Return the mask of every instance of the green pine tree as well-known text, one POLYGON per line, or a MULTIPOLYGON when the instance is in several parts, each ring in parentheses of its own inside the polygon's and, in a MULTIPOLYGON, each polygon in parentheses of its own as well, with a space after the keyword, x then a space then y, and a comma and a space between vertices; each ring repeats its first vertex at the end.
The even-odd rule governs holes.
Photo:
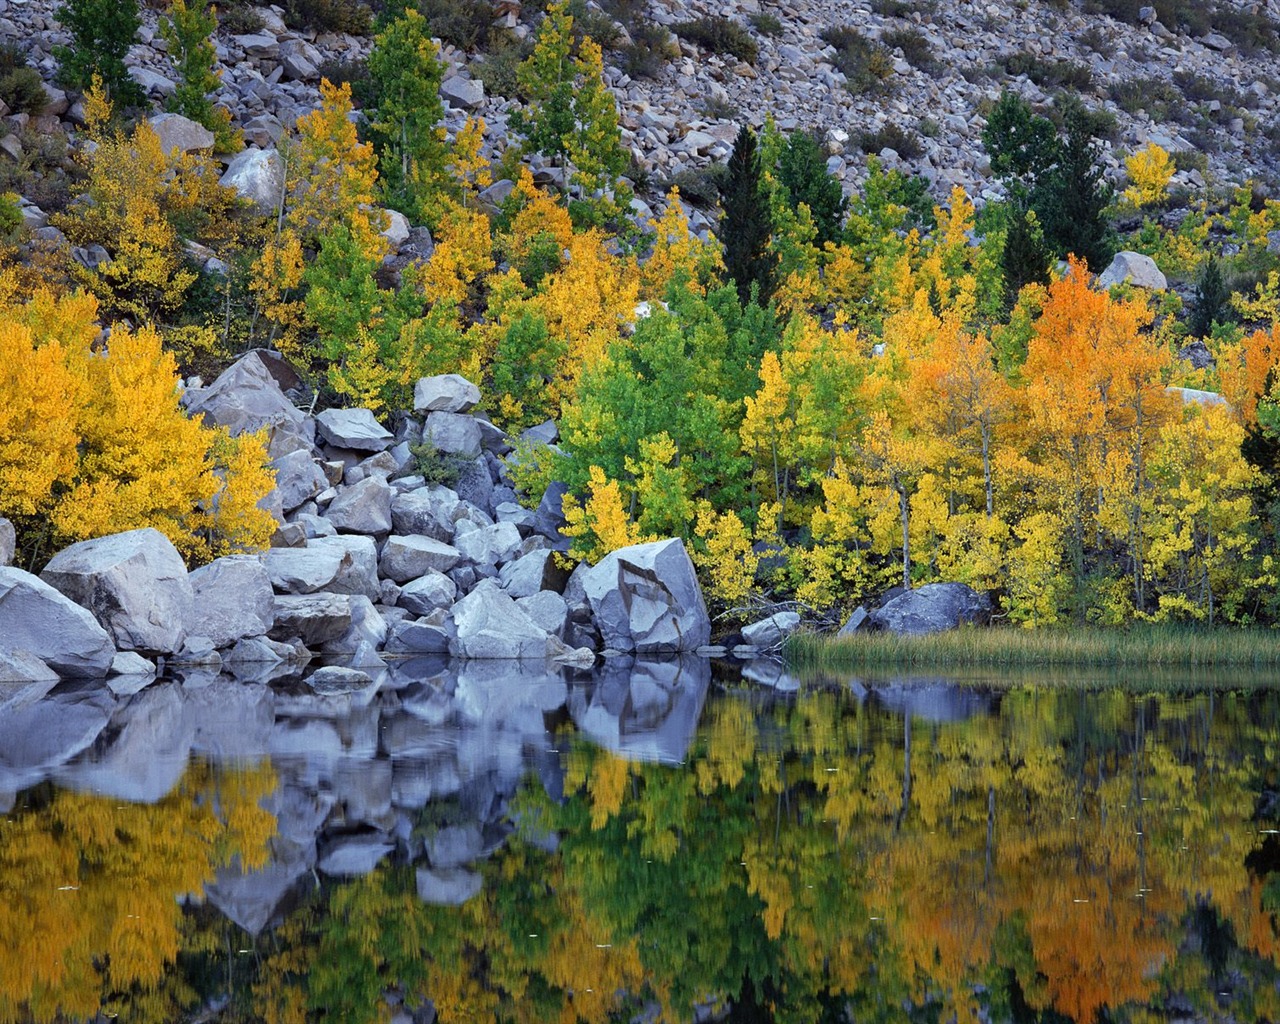
POLYGON ((69 0, 56 11, 58 20, 71 36, 71 46, 55 47, 54 54, 61 63, 60 77, 67 85, 86 90, 97 75, 113 101, 124 106, 140 104, 144 98, 141 88, 128 75, 124 59, 140 24, 137 0, 69 0))
POLYGON ((721 193, 722 218, 720 225, 720 236, 725 249, 725 265, 728 276, 734 281, 741 301, 745 305, 750 299, 754 288, 760 305, 766 304, 774 291, 777 256, 769 247, 772 230, 767 197, 763 193, 760 161, 755 133, 744 125, 740 130, 728 163, 728 174, 721 193))
POLYGON ((826 171, 826 162, 816 138, 807 131, 796 131, 790 135, 778 161, 778 181, 786 190, 794 204, 804 203, 808 206, 817 232, 815 240, 820 247, 827 242, 834 242, 839 237, 848 201, 838 180, 826 171))
POLYGON ((1227 322, 1234 319, 1234 312, 1229 303, 1231 292, 1224 279, 1218 259, 1211 257, 1206 263, 1199 277, 1188 322, 1189 334, 1196 338, 1205 338, 1211 334, 1214 322, 1227 322))
POLYGON ((1047 242, 1060 258, 1072 254, 1085 259, 1089 267, 1096 272, 1105 267, 1113 252, 1108 223, 1104 214, 1112 196, 1112 189, 1105 183, 1099 145, 1090 133, 1085 110, 1072 110, 1066 119, 1065 132, 1056 164, 1038 177, 1032 196, 1032 205, 1041 219, 1047 242))
POLYGON ((1054 256, 1046 243, 1035 212, 1018 203, 1010 203, 1008 211, 1009 222, 1001 262, 1005 286, 1006 306, 1012 309, 1023 286, 1034 283, 1047 284, 1049 280, 1048 266, 1054 256))
POLYGON ((243 137, 233 128, 230 114, 226 109, 215 106, 210 97, 219 87, 216 52, 212 37, 217 27, 217 18, 214 9, 202 10, 198 4, 189 8, 184 0, 172 0, 167 17, 161 17, 159 26, 161 35, 169 47, 169 56, 178 74, 179 80, 176 90, 166 103, 166 109, 189 118, 209 129, 215 135, 215 149, 219 152, 231 152, 243 148, 243 137))

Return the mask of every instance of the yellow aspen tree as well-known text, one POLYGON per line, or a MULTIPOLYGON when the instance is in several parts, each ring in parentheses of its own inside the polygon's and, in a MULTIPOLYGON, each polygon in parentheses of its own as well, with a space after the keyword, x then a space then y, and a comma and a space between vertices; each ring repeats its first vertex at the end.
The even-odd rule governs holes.
POLYGON ((703 576, 706 590, 712 601, 727 607, 735 607, 743 604, 753 591, 760 557, 754 550, 751 533, 732 509, 719 514, 709 502, 701 500, 696 503, 695 538, 691 554, 695 565, 703 576))
POLYGON ((668 287, 674 282, 703 296, 708 286, 724 269, 718 246, 698 239, 691 231, 678 188, 673 185, 666 198, 666 206, 660 218, 649 221, 653 234, 653 250, 640 270, 640 296, 648 300, 661 300, 666 296, 668 287))
POLYGON ((636 526, 631 521, 624 506, 618 481, 607 479, 603 470, 594 465, 589 468, 588 496, 580 503, 573 495, 566 495, 563 500, 563 512, 567 524, 561 531, 573 539, 569 554, 571 558, 595 563, 610 552, 645 540, 636 526))
POLYGON ((1175 170, 1175 165, 1168 152, 1154 142, 1148 142, 1146 146, 1127 157, 1124 162, 1131 183, 1123 191, 1123 198, 1136 207, 1152 206, 1162 202, 1167 194, 1167 188, 1175 170))

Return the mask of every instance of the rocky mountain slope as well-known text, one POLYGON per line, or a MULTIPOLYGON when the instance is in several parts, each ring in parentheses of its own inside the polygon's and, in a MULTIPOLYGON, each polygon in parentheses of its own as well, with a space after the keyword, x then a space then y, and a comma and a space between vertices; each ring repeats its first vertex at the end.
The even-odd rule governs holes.
MULTIPOLYGON (((980 142, 984 112, 1005 86, 1036 103, 1051 104, 1065 91, 1115 118, 1104 142, 1107 165, 1121 175, 1123 156, 1151 139, 1180 156, 1175 186, 1190 188, 1270 178, 1280 170, 1280 147, 1270 137, 1280 93, 1280 56, 1242 34, 1238 43, 1217 31, 1174 30, 1160 23, 1155 8, 1142 8, 1133 25, 1065 2, 897 3, 892 0, 734 0, 713 4, 652 0, 647 22, 666 27, 703 15, 725 16, 747 28, 759 51, 752 64, 709 52, 684 39, 651 78, 631 78, 621 68, 618 50, 606 51, 606 78, 619 103, 623 136, 654 195, 673 177, 726 158, 739 122, 760 125, 771 115, 782 129, 807 128, 821 135, 829 154, 829 167, 852 191, 865 171, 865 152, 896 146, 885 157, 929 178, 940 197, 957 183, 977 197, 998 195, 980 142), (860 94, 840 69, 840 55, 822 36, 834 28, 852 28, 874 44, 885 40, 886 79, 860 94)), ((256 8, 262 27, 236 36, 223 27, 217 40, 223 85, 216 100, 230 110, 251 145, 270 148, 300 113, 317 105, 320 74, 358 65, 370 48, 371 38, 287 27, 280 7, 256 8)), ((0 141, 0 152, 17 161, 23 157, 14 129, 73 129, 81 111, 53 86, 57 70, 54 47, 69 40, 56 18, 56 0, 0 0, 0 41, 16 42, 49 85, 52 101, 44 118, 29 126, 24 115, 6 118, 9 142, 0 141)), ((445 45, 441 53, 449 68, 443 90, 451 131, 472 111, 483 115, 489 127, 491 156, 504 150, 514 100, 489 94, 480 80, 484 56, 445 45)), ((148 8, 127 63, 154 103, 173 90, 176 75, 157 30, 157 11, 148 8)), ((535 9, 506 3, 502 16, 515 41, 530 36, 535 9)), ((1230 11, 1235 19, 1275 37, 1268 12, 1257 6, 1230 11)))

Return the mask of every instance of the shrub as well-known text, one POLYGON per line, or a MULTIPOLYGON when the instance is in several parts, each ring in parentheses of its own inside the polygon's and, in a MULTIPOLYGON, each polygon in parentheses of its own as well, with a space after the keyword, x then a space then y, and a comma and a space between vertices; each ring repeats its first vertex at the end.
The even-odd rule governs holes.
POLYGON ((358 35, 366 35, 372 27, 372 13, 369 7, 358 0, 285 0, 284 21, 291 28, 358 35))
POLYGON ((835 66, 846 76, 847 86, 852 93, 859 94, 875 91, 882 88, 893 71, 892 59, 887 49, 878 43, 868 39, 855 29, 847 26, 836 26, 825 29, 821 34, 821 38, 836 49, 835 66))
POLYGON ((1025 75, 1030 81, 1043 88, 1065 88, 1089 92, 1094 86, 1092 71, 1085 65, 1068 60, 1045 59, 1029 53, 1013 54, 1004 60, 1003 67, 1007 74, 1013 76, 1025 75))
POLYGON ((495 30, 493 7, 485 0, 420 0, 416 7, 426 19, 430 34, 462 51, 471 52, 490 49, 498 42, 499 36, 507 34, 501 30, 495 30))
POLYGON ((643 21, 630 29, 631 44, 622 46, 620 65, 627 74, 634 78, 655 78, 666 64, 679 56, 679 47, 673 35, 664 27, 643 21))
POLYGON ((0 45, 0 98, 13 114, 25 113, 36 116, 42 113, 47 103, 47 99, 39 73, 26 64, 23 52, 14 44, 0 45))
POLYGON ((23 219, 19 205, 17 193, 2 193, 0 197, 0 239, 12 235, 22 223, 23 219))
POLYGON ((694 20, 675 24, 672 28, 676 35, 715 54, 728 54, 748 64, 754 63, 758 55, 757 45, 745 28, 727 18, 716 16, 705 16, 694 20))
POLYGON ((532 53, 532 40, 521 42, 507 42, 495 47, 481 60, 471 66, 472 73, 484 83, 486 95, 525 99, 518 81, 518 67, 532 53))
POLYGON ((864 131, 859 137, 859 146, 864 153, 877 154, 885 149, 892 149, 904 160, 918 159, 924 152, 917 136, 909 133, 896 123, 890 122, 875 131, 864 131))
POLYGON ((750 16, 749 21, 754 29, 763 35, 774 37, 781 35, 783 28, 782 22, 773 14, 765 12, 759 12, 750 16))
POLYGON ((668 193, 672 187, 678 188, 681 198, 692 205, 704 209, 713 209, 718 202, 727 172, 727 165, 715 164, 701 169, 683 169, 660 183, 659 190, 664 193, 668 193))
POLYGON ((1145 112, 1157 121, 1169 120, 1171 110, 1182 105, 1182 96, 1168 81, 1152 78, 1124 79, 1112 85, 1109 90, 1110 98, 1123 110, 1131 115, 1145 112))
POLYGON ((1116 46, 1112 35, 1096 25, 1092 25, 1080 35, 1080 44, 1091 51, 1106 59, 1110 59, 1116 53, 1116 46))
POLYGON ((739 108, 725 97, 716 95, 707 97, 702 106, 703 115, 707 118, 713 120, 736 120, 740 113, 739 108))
POLYGON ((585 37, 589 37, 600 45, 602 49, 612 50, 620 44, 622 36, 618 23, 607 13, 587 5, 586 0, 570 0, 569 12, 573 18, 573 32, 575 40, 579 42, 585 37))
POLYGON ((228 3, 218 9, 218 29, 225 35, 253 34, 258 32, 266 25, 260 14, 246 3, 237 1, 228 3))
POLYGON ((1180 172, 1196 170, 1203 175, 1209 171, 1209 161, 1207 153, 1197 150, 1186 149, 1173 152, 1172 156, 1175 169, 1180 172))
POLYGON ((336 86, 349 85, 356 106, 366 106, 372 97, 372 79, 367 65, 364 60, 341 59, 330 59, 322 62, 317 69, 318 76, 336 86))
POLYGON ((902 28, 883 33, 881 41, 885 47, 901 50, 906 60, 915 68, 922 71, 932 71, 937 65, 931 44, 921 31, 911 28, 902 28))

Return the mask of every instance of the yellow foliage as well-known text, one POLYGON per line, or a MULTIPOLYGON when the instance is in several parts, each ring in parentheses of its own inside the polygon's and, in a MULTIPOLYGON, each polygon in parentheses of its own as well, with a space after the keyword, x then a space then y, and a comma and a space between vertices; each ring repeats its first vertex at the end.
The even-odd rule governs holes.
POLYGON ((692 550, 693 561, 704 577, 706 593, 715 602, 731 607, 741 605, 753 590, 760 556, 754 551, 750 532, 732 509, 718 514, 708 501, 698 501, 695 532, 698 542, 692 550))
POLYGON ((673 186, 667 196, 667 204, 661 218, 649 221, 654 233, 653 251, 641 271, 640 295, 651 300, 662 299, 670 282, 674 280, 699 294, 704 294, 707 285, 723 267, 718 246, 701 240, 691 232, 677 188, 673 186))
POLYGON ((632 523, 624 507, 619 486, 616 481, 608 480, 600 466, 591 466, 589 470, 589 494, 582 504, 572 495, 565 495, 562 506, 567 525, 561 530, 564 535, 574 539, 569 553, 572 558, 594 563, 610 552, 643 541, 638 528, 632 523))
POLYGON ((492 176, 489 163, 481 154, 486 128, 483 118, 468 117, 462 128, 457 132, 452 145, 452 158, 447 168, 461 187, 465 204, 470 205, 477 193, 492 184, 492 176))
POLYGON ((1168 152, 1154 142, 1148 142, 1146 146, 1126 158, 1125 163, 1131 184, 1123 191, 1123 197, 1136 208, 1157 204, 1166 197, 1168 185, 1175 170, 1174 163, 1168 152))
POLYGON ((48 514, 58 541, 73 541, 151 525, 167 535, 188 560, 199 562, 230 551, 261 548, 274 530, 274 519, 255 506, 273 486, 263 439, 252 436, 233 440, 186 417, 179 405, 176 365, 154 330, 115 328, 104 352, 94 352, 85 341, 95 326, 82 318, 92 314, 93 304, 75 296, 58 302, 41 293, 30 304, 0 309, 0 509, 17 515, 48 514))

